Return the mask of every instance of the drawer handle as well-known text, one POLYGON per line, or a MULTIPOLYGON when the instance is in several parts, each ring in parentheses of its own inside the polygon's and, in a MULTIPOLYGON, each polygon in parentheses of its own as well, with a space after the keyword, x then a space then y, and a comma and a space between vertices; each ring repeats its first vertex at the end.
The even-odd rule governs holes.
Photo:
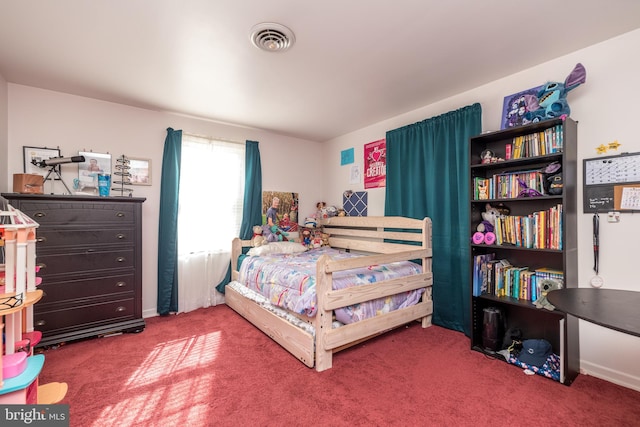
POLYGON ((120 233, 116 235, 116 238, 119 240, 125 239, 126 238, 125 234, 120 233))
POLYGON ((116 262, 120 262, 120 263, 125 261, 127 259, 124 257, 117 257, 116 260, 116 262))
POLYGON ((34 213, 34 216, 38 218, 42 218, 46 216, 46 213, 44 212, 38 212, 34 213))
POLYGON ((46 237, 37 237, 36 239, 36 243, 43 243, 47 241, 46 237))
POLYGON ((40 269, 46 268, 48 266, 44 263, 38 263, 36 266, 40 269))
POLYGON ((46 322, 45 320, 39 320, 35 322, 35 325, 38 326, 43 326, 47 323, 46 322))
POLYGON ((123 306, 119 306, 116 308, 116 312, 122 312, 126 311, 126 308, 123 306))
POLYGON ((124 287, 126 286, 126 282, 121 281, 116 283, 116 287, 124 287))
POLYGON ((116 215, 117 217, 121 218, 125 216, 125 213, 123 212, 117 212, 116 215))

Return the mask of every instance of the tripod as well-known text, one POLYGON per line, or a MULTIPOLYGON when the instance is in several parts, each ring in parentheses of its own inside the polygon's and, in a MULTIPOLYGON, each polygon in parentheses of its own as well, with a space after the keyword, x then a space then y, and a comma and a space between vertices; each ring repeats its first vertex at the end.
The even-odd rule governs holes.
POLYGON ((69 194, 73 194, 65 182, 62 178, 59 171, 59 165, 52 165, 49 170, 43 181, 43 185, 52 173, 54 173, 57 175, 57 179, 61 181, 68 193, 69 194))

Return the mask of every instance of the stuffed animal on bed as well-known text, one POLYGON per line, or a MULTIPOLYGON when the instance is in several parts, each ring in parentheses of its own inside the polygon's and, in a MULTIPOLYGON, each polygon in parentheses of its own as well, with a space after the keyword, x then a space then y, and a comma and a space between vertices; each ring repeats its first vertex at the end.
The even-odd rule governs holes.
POLYGON ((570 109, 566 99, 567 93, 586 81, 586 70, 582 64, 578 63, 567 77, 563 83, 559 82, 547 82, 537 94, 539 108, 535 110, 526 112, 523 121, 524 124, 562 117, 566 117, 570 115, 570 109))
POLYGON ((271 226, 266 225, 262 225, 263 235, 268 243, 282 241, 287 241, 288 233, 281 230, 275 225, 271 226))
POLYGON ((322 240, 320 236, 321 235, 316 234, 311 240, 311 247, 309 248, 320 248, 322 245, 322 240))
POLYGON ((327 207, 325 202, 318 202, 316 206, 317 210, 316 214, 316 218, 320 219, 323 218, 327 218, 328 216, 327 207))
POLYGON ((263 230, 262 226, 256 225, 257 226, 253 226, 253 236, 251 239, 251 246, 254 247, 258 247, 268 243, 266 239, 263 235, 263 230))
POLYGON ((311 247, 311 230, 307 228, 303 228, 300 234, 301 242, 302 245, 308 248, 311 247))

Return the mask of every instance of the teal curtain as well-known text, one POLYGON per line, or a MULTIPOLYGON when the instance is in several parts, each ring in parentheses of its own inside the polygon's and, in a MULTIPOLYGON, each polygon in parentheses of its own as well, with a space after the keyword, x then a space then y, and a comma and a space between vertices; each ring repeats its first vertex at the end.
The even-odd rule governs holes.
POLYGON ((387 174, 386 179, 385 216, 399 215, 417 218, 430 217, 432 221, 433 271, 434 277, 433 292, 434 308, 433 323, 451 329, 470 335, 470 315, 469 266, 470 258, 469 241, 470 237, 469 178, 469 138, 481 133, 481 106, 477 103, 442 115, 387 132, 386 137, 387 174))
MULTIPOLYGON (((247 140, 245 151, 245 186, 243 204, 243 217, 241 225, 239 237, 244 240, 249 240, 253 235, 252 226, 262 223, 262 180, 261 163, 259 145, 258 141, 251 141, 247 140)), ((225 287, 231 280, 231 266, 229 265, 226 275, 222 282, 215 287, 219 292, 224 293, 225 287)))
POLYGON ((182 131, 168 128, 164 146, 161 181, 158 244, 158 287, 157 310, 160 315, 167 315, 172 312, 178 312, 178 232, 177 234, 180 173, 182 131))

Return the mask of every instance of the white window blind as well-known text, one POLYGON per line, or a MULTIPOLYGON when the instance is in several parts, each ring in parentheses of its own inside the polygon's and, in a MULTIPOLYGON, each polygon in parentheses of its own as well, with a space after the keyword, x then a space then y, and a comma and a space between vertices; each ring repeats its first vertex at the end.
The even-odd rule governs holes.
POLYGON ((178 228, 178 249, 180 254, 224 251, 229 253, 232 239, 238 236, 242 219, 242 209, 244 193, 245 165, 245 144, 222 141, 182 133, 182 144, 178 228))

